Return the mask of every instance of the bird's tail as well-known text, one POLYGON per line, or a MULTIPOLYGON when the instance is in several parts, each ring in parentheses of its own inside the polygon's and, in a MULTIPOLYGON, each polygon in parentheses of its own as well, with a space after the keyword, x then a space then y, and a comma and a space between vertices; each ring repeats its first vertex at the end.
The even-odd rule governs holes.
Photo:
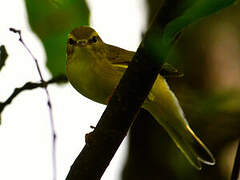
POLYGON ((168 133, 175 143, 192 165, 198 169, 201 169, 201 162, 209 165, 215 165, 215 160, 213 156, 206 146, 203 143, 195 134, 190 127, 186 119, 177 99, 174 94, 169 88, 167 83, 164 78, 159 75, 153 86, 153 87, 148 97, 142 107, 150 112, 160 125, 162 125, 168 133))
POLYGON ((199 170, 202 168, 201 163, 207 164, 209 165, 213 165, 215 164, 215 160, 212 154, 204 144, 195 134, 190 127, 184 117, 183 113, 179 116, 169 113, 167 114, 162 111, 159 111, 159 108, 160 104, 158 104, 150 103, 150 106, 146 105, 146 103, 144 108, 150 112, 160 125, 162 125, 169 135, 191 164, 199 170))
POLYGON ((186 127, 179 132, 179 130, 175 128, 170 126, 166 127, 165 128, 170 136, 173 140, 177 146, 183 153, 185 156, 193 166, 200 170, 202 167, 201 163, 207 164, 209 165, 213 165, 215 164, 215 160, 212 154, 206 146, 195 134, 189 126, 188 124, 186 127))

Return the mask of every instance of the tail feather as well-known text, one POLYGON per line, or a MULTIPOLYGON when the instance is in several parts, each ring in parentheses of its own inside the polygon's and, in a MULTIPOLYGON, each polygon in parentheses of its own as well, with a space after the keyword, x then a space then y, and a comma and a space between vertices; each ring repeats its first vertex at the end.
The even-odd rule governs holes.
POLYGON ((167 126, 169 127, 164 127, 177 146, 189 161, 196 169, 201 170, 202 166, 201 163, 203 163, 209 165, 213 165, 215 164, 215 160, 212 154, 199 138, 196 136, 189 126, 186 126, 186 128, 184 132, 178 132, 175 128, 171 127, 167 126))
POLYGON ((172 128, 168 127, 165 127, 165 128, 169 135, 180 150, 185 156, 188 160, 196 169, 201 170, 202 166, 201 167, 201 163, 197 157, 198 157, 197 154, 191 146, 192 145, 188 143, 184 137, 183 137, 176 131, 172 128))
POLYGON ((196 169, 200 170, 202 167, 202 163, 209 165, 213 165, 215 164, 215 160, 212 154, 200 139, 197 137, 188 124, 183 115, 177 116, 176 117, 173 113, 171 114, 167 114, 160 111, 157 109, 155 104, 150 104, 150 106, 145 105, 144 108, 148 110, 150 112, 160 125, 162 125, 177 146, 189 161, 196 169))
POLYGON ((210 165, 215 165, 215 160, 212 154, 199 138, 193 132, 188 124, 187 120, 185 119, 184 114, 178 101, 173 92, 169 88, 167 83, 163 77, 159 75, 153 86, 153 87, 149 95, 147 100, 144 102, 143 107, 150 112, 160 125, 162 125, 168 133, 178 147, 193 166, 200 170, 201 168, 201 164, 204 163, 210 165))
POLYGON ((195 149, 196 153, 197 154, 199 159, 202 163, 210 165, 214 165, 215 163, 215 159, 210 151, 205 145, 195 134, 189 126, 186 127, 189 133, 188 135, 190 135, 190 139, 189 142, 194 149, 195 149), (191 140, 192 139, 194 140, 191 140))

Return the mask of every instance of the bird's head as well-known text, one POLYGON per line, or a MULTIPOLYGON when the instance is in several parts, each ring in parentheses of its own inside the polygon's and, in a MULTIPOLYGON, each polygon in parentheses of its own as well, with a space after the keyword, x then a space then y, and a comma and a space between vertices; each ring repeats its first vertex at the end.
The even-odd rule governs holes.
POLYGON ((77 49, 81 48, 81 49, 83 48, 87 50, 93 50, 100 49, 104 44, 104 43, 101 39, 97 33, 93 28, 86 26, 81 26, 72 30, 72 32, 68 35, 67 46, 67 55, 68 57, 72 55, 77 49))

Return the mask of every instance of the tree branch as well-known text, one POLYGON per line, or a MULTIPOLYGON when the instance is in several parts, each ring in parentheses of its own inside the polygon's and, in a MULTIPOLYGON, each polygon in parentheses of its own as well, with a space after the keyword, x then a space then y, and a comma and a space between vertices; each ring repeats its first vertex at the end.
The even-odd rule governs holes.
POLYGON ((47 81, 38 83, 33 82, 29 82, 25 83, 22 87, 16 88, 15 89, 12 94, 8 97, 6 101, 2 102, 0 102, 0 114, 2 113, 6 106, 10 104, 14 98, 22 92, 26 90, 32 90, 40 87, 42 88, 48 86, 50 84, 56 83, 60 83, 67 82, 67 79, 65 75, 60 75, 58 76, 53 78, 47 81))
POLYGON ((122 78, 106 109, 103 114, 94 131, 86 135, 86 144, 72 166, 67 177, 67 180, 87 179, 88 180, 97 180, 101 178, 104 172, 127 133, 137 114, 141 106, 148 94, 154 82, 163 63, 163 59, 156 59, 150 50, 151 43, 156 34, 161 36, 162 31, 168 22, 169 22, 177 16, 175 6, 180 2, 177 0, 167 0, 160 11, 157 15, 151 27, 146 34, 143 40, 125 73, 122 78))

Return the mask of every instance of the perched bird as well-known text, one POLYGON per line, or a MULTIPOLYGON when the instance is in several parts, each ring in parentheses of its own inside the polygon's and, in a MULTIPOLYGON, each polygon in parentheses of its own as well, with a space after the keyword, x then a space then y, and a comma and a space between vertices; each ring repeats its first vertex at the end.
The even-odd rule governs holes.
MULTIPOLYGON (((95 30, 90 27, 82 26, 72 30, 72 32, 68 35, 67 48, 67 53, 66 72, 68 79, 74 88, 81 94, 90 99, 99 103, 106 104, 114 91, 133 56, 135 53, 121 48, 104 43, 95 30)), ((169 87, 164 77, 159 74, 147 98, 143 104, 142 107, 151 113, 156 120, 168 133, 177 146, 193 166, 200 170, 202 166, 202 163, 210 165, 215 165, 215 160, 208 148, 203 143, 195 134, 190 127, 187 121, 176 97, 169 87)))

